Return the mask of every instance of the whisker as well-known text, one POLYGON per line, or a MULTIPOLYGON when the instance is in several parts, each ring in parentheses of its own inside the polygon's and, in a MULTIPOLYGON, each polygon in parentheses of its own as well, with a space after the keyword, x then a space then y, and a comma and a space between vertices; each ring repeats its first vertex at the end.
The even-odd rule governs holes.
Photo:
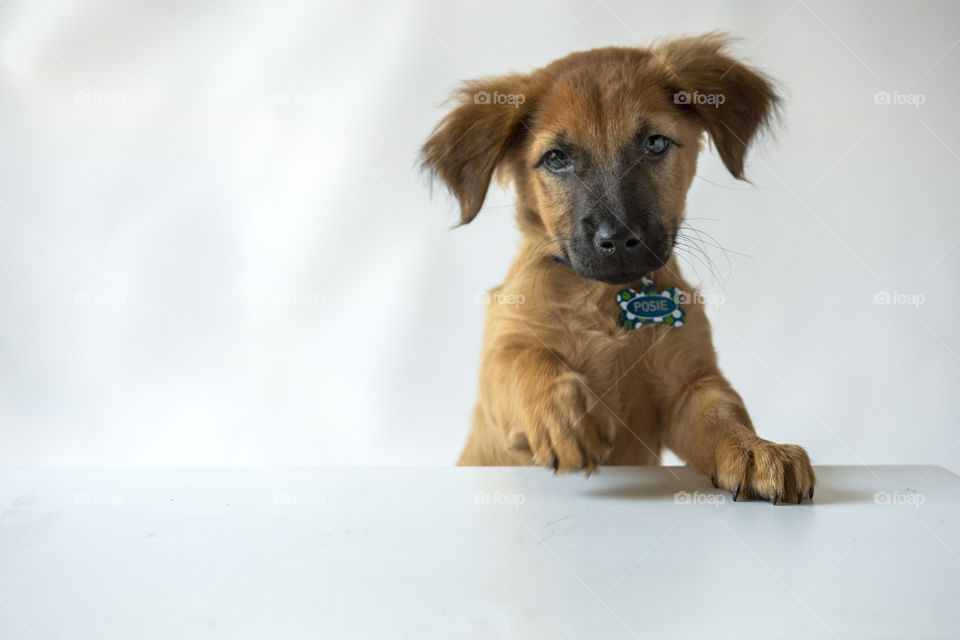
POLYGON ((756 259, 754 256, 737 251, 732 249, 728 249, 715 242, 710 242, 700 237, 695 239, 688 235, 683 236, 691 241, 695 240, 701 242, 706 245, 717 249, 723 252, 729 263, 729 256, 726 254, 733 254, 742 257, 754 260, 756 259))
POLYGON ((745 188, 739 188, 726 186, 712 181, 698 174, 695 174, 695 177, 721 189, 733 191, 752 191, 756 189, 755 187, 745 188))
MULTIPOLYGON (((698 247, 677 243, 674 250, 680 255, 684 253, 700 262, 707 269, 711 276, 712 280, 716 281, 720 281, 721 279, 711 259, 698 247), (702 259, 701 254, 704 256, 702 259)), ((698 280, 702 283, 703 279, 698 272, 694 267, 698 280)))
POLYGON ((721 271, 709 252, 700 245, 704 242, 699 237, 695 237, 685 234, 682 228, 677 230, 675 243, 679 243, 679 245, 697 253, 692 255, 698 259, 702 256, 709 264, 705 264, 709 269, 712 277, 714 281, 721 283, 721 286, 725 287, 724 278, 720 275, 721 271))
POLYGON ((697 281, 702 283, 702 279, 694 264, 690 261, 685 254, 679 251, 675 251, 675 255, 680 259, 684 261, 694 273, 697 281))
POLYGON ((754 256, 741 252, 726 248, 710 233, 694 226, 685 220, 681 228, 681 236, 693 245, 706 245, 718 249, 722 251, 727 265, 726 270, 727 278, 730 275, 733 265, 730 255, 731 253, 740 257, 755 260, 754 256), (682 233, 684 231, 688 231, 690 233, 682 233))

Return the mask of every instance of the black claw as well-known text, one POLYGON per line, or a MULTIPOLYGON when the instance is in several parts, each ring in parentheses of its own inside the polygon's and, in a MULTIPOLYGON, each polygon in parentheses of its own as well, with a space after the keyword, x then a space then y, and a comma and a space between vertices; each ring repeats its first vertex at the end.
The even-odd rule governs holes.
POLYGON ((558 470, 558 460, 556 456, 553 456, 551 467, 555 474, 558 470))
POLYGON ((802 492, 799 492, 798 490, 797 499, 797 504, 801 504, 802 500, 802 492))
POLYGON ((812 485, 808 493, 809 498, 812 502, 814 495, 814 488, 812 485))
POLYGON ((733 501, 737 501, 741 489, 741 485, 738 483, 735 487, 733 493, 733 501))
POLYGON ((612 438, 607 438, 606 442, 607 444, 607 449, 608 451, 612 449, 614 444, 612 438))
POLYGON ((711 475, 711 482, 714 488, 720 489, 719 488, 715 475, 711 475))
POLYGON ((771 501, 773 505, 774 505, 778 504, 779 498, 779 492, 775 492, 772 501, 771 501))

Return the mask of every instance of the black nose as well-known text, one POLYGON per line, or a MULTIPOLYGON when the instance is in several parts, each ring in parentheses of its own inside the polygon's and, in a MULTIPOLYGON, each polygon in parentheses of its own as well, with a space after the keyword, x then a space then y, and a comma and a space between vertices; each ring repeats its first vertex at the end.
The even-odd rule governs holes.
POLYGON ((633 233, 624 227, 615 228, 610 224, 606 222, 599 224, 593 238, 594 245, 599 252, 610 255, 619 252, 630 253, 636 250, 641 244, 640 239, 633 233))

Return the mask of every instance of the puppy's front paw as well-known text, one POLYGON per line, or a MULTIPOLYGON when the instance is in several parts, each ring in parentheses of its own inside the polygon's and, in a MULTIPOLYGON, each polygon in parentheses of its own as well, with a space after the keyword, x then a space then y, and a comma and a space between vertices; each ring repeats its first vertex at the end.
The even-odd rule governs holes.
POLYGON ((805 498, 812 500, 814 493, 815 476, 807 453, 801 446, 774 443, 758 438, 745 442, 728 443, 717 448, 716 468, 712 478, 714 485, 731 491, 735 502, 741 497, 765 500, 776 504, 780 502, 799 503, 805 498))
POLYGON ((614 428, 609 411, 596 395, 592 393, 583 379, 574 374, 567 374, 550 385, 548 391, 531 406, 526 426, 526 433, 533 456, 534 463, 552 469, 556 472, 570 472, 585 471, 589 476, 609 454, 613 446, 614 428))

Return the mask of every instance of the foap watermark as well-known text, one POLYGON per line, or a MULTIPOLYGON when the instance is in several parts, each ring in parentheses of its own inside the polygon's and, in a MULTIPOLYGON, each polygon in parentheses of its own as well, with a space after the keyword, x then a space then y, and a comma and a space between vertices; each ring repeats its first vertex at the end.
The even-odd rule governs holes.
POLYGON ((327 300, 322 293, 309 292, 285 291, 275 293, 273 297, 273 304, 280 306, 308 306, 316 308, 320 307, 327 300))
POLYGON ((878 505, 903 505, 912 506, 918 508, 925 503, 925 495, 917 492, 908 490, 907 492, 890 492, 882 491, 874 493, 874 503, 878 505))
POLYGON ((119 508, 125 501, 124 495, 119 493, 80 492, 75 494, 73 499, 75 504, 85 506, 106 506, 115 508, 119 508))
POLYGON ((124 293, 104 291, 79 291, 74 294, 74 304, 81 306, 92 306, 109 307, 114 308, 119 307, 125 303, 125 297, 124 293))
POLYGON ((690 92, 681 90, 674 93, 673 98, 674 103, 678 105, 704 105, 718 108, 725 103, 727 97, 722 93, 707 93, 696 91, 690 92))
POLYGON ((84 106, 88 105, 99 106, 106 106, 118 109, 126 102, 126 98, 125 94, 119 93, 108 93, 96 91, 81 91, 74 94, 73 99, 74 104, 84 106))
POLYGON ((474 302, 481 305, 496 304, 518 307, 525 303, 525 294, 520 294, 493 292, 481 292, 474 295, 474 302))
POLYGON ((925 303, 925 295, 921 293, 908 293, 896 291, 891 292, 885 291, 876 291, 873 296, 874 304, 881 305, 894 305, 911 306, 918 308, 925 303))
POLYGON ((525 494, 495 491, 491 492, 483 491, 479 491, 474 494, 474 504, 481 505, 511 506, 518 508, 525 503, 526 498, 525 494))
POLYGON ((498 91, 489 92, 481 90, 474 93, 473 96, 474 104, 483 105, 491 105, 512 106, 516 108, 525 103, 525 94, 502 93, 498 91))
POLYGON ((297 507, 308 507, 317 508, 321 506, 325 503, 325 496, 319 493, 303 492, 295 492, 281 491, 274 494, 273 501, 275 505, 297 507))
POLYGON ((674 494, 674 504, 712 505, 717 508, 726 501, 726 495, 722 493, 715 494, 711 493, 702 493, 698 491, 691 492, 683 491, 679 491, 674 494))
POLYGON ((719 293, 705 293, 698 291, 690 292, 680 291, 676 301, 682 304, 690 304, 716 306, 723 305, 726 301, 725 294, 719 293))
POLYGON ((919 93, 906 93, 898 91, 890 91, 882 90, 873 93, 873 102, 877 105, 888 105, 911 106, 917 109, 926 102, 926 98, 925 94, 919 93))

